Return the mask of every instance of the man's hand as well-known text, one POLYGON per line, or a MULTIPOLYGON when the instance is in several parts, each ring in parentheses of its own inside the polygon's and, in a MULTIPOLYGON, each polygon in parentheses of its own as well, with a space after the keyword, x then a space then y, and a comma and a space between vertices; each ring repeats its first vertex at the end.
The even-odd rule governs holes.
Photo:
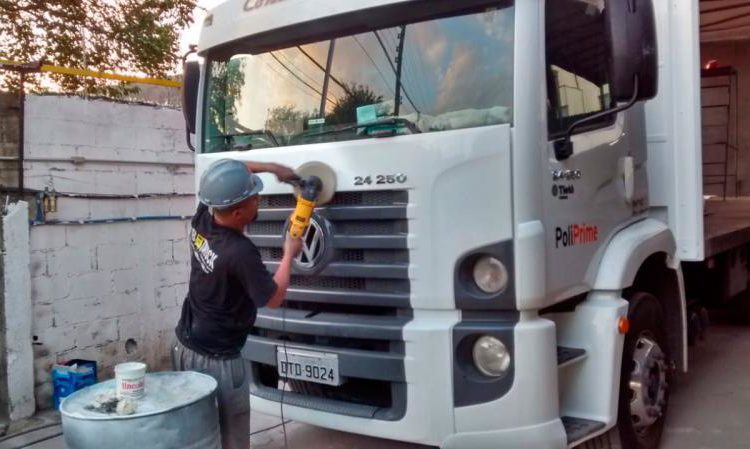
POLYGON ((302 248, 302 240, 298 238, 293 238, 287 234, 285 240, 283 249, 284 255, 293 258, 297 256, 301 252, 302 248))
POLYGON ((286 166, 278 164, 273 164, 274 166, 270 171, 277 177, 278 181, 283 182, 287 182, 297 180, 300 178, 294 171, 294 170, 286 166))
POLYGON ((291 265, 294 257, 298 255, 302 248, 302 240, 293 238, 287 234, 283 247, 284 254, 281 262, 274 276, 274 280, 277 285, 277 290, 267 304, 268 308, 277 308, 281 306, 283 302, 289 287, 292 269, 291 265))

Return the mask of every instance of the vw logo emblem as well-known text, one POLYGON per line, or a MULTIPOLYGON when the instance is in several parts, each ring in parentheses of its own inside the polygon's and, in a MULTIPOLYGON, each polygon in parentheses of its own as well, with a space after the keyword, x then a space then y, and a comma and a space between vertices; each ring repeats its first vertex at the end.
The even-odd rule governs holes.
POLYGON ((307 274, 314 274, 320 271, 327 263, 331 252, 330 247, 332 243, 332 235, 330 223, 324 218, 314 213, 311 219, 310 224, 302 238, 302 249, 299 255, 294 259, 293 264, 297 271, 307 274))

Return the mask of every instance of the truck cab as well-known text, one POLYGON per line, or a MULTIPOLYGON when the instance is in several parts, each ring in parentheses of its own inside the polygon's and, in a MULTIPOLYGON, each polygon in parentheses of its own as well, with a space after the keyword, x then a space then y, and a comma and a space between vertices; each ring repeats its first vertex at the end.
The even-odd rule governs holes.
MULTIPOLYGON (((703 259, 698 80, 697 8, 695 2, 654 2, 647 0, 229 0, 208 12, 199 41, 200 63, 189 63, 186 111, 189 129, 195 133, 197 177, 213 161, 224 158, 324 167, 335 175, 335 196, 316 209, 283 309, 261 311, 243 352, 252 371, 252 409, 316 425, 346 431, 449 448, 561 448, 579 446, 618 425, 624 448, 657 448, 669 400, 669 378, 675 369, 686 369, 686 308, 680 261, 703 259)), ((296 203, 292 188, 262 174, 265 187, 257 221, 246 228, 271 272, 278 266, 287 220, 296 203)))

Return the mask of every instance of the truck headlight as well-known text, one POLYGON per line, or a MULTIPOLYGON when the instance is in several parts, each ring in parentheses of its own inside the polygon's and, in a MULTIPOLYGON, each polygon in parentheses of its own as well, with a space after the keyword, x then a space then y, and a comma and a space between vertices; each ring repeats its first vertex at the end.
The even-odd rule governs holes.
POLYGON ((501 377, 507 372, 511 362, 511 356, 505 345, 497 338, 490 336, 481 336, 475 343, 473 349, 473 354, 474 364, 481 373, 489 377, 501 377))
POLYGON ((479 289, 484 293, 493 294, 499 293, 508 285, 509 277, 506 267, 496 258, 489 256, 483 256, 476 261, 473 270, 473 275, 474 281, 479 289))

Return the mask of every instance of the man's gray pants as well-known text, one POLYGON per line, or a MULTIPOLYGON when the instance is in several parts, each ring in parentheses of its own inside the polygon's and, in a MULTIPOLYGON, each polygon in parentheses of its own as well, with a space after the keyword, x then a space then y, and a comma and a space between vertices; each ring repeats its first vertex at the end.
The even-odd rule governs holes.
POLYGON ((222 446, 223 449, 248 449, 250 445, 249 437, 250 427, 249 382, 246 375, 245 361, 240 357, 232 359, 220 359, 202 355, 186 347, 178 341, 173 346, 171 353, 173 370, 178 371, 195 371, 212 376, 218 383, 217 395, 218 399, 222 446))

